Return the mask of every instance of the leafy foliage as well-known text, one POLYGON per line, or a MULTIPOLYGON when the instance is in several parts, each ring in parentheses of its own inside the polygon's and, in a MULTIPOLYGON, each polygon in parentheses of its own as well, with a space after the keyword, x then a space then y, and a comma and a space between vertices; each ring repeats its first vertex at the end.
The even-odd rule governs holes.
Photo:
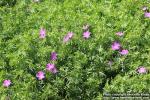
POLYGON ((150 33, 150 19, 144 17, 144 12, 140 9, 144 6, 148 7, 149 2, 146 0, 40 0, 38 3, 31 0, 1 0, 0 3, 0 74, 0 83, 3 84, 3 80, 9 79, 13 82, 10 87, 6 88, 2 86, 0 88, 0 96, 1 100, 7 99, 16 100, 28 100, 32 99, 39 100, 59 100, 63 99, 74 100, 89 100, 96 99, 100 100, 103 92, 149 92, 148 86, 149 82, 149 74, 138 75, 135 70, 139 66, 144 66, 149 67, 150 61, 149 54, 150 56, 150 39, 149 41, 150 33), (111 43, 114 41, 119 41, 123 47, 129 50, 129 54, 126 56, 122 56, 116 51, 111 51, 111 43), (85 39, 81 36, 83 32, 82 27, 85 23, 90 25, 91 38, 85 39), (46 63, 54 63, 59 71, 56 75, 46 71, 46 63), (45 71, 46 75, 45 80, 37 80, 36 73, 40 70, 45 71), (63 37, 69 32, 73 32, 74 34, 73 38, 66 43, 63 43, 63 37), (39 34, 40 28, 46 28, 46 38, 42 39, 39 38, 39 34), (50 55, 53 51, 57 52, 59 58, 55 61, 50 61, 50 55), (123 37, 118 37, 115 33, 119 31, 126 33, 123 37), (107 64, 109 60, 113 61, 112 67, 107 64))

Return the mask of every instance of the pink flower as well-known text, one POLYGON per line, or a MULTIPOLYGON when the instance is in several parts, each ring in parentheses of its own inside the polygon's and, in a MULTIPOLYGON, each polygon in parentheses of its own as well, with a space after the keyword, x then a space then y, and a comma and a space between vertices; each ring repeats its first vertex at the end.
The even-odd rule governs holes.
POLYGON ((57 53, 56 52, 52 52, 51 55, 51 60, 56 60, 57 58, 57 53))
POLYGON ((69 32, 68 34, 64 36, 63 41, 64 43, 70 40, 73 36, 73 32, 69 32))
POLYGON ((150 12, 145 12, 144 16, 148 18, 150 18, 150 12))
POLYGON ((116 35, 121 36, 125 35, 124 34, 123 32, 117 32, 116 35))
POLYGON ((83 37, 87 39, 89 38, 91 33, 89 31, 85 31, 84 33, 83 31, 83 37))
POLYGON ((52 64, 48 63, 46 67, 46 69, 54 74, 58 72, 54 64, 52 64))
POLYGON ((146 68, 142 66, 138 68, 137 71, 138 73, 142 74, 147 72, 146 68))
POLYGON ((41 80, 45 78, 45 73, 43 71, 39 71, 36 75, 36 77, 39 79, 37 80, 41 80))
POLYGON ((127 49, 126 51, 125 49, 119 52, 121 53, 119 54, 126 55, 129 53, 127 49))
POLYGON ((70 32, 67 34, 70 39, 73 37, 73 33, 71 32, 70 32))
POLYGON ((4 88, 5 87, 9 87, 11 83, 11 81, 9 80, 4 80, 3 83, 4 88))
POLYGON ((116 42, 113 42, 111 46, 112 50, 119 50, 121 46, 120 43, 115 41, 116 42))
POLYGON ((45 38, 46 34, 46 30, 42 28, 40 30, 39 36, 40 34, 40 38, 45 38))

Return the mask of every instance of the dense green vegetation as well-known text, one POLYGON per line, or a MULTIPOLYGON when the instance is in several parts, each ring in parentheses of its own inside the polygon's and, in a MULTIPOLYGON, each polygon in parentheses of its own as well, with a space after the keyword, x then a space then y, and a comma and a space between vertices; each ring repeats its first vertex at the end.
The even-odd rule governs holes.
POLYGON ((150 9, 150 4, 149 0, 40 0, 40 2, 34 2, 31 0, 1 0, 0 3, 0 84, 1 82, 0 91, 0 99, 4 100, 8 99, 13 100, 83 100, 102 100, 102 93, 127 92, 150 92, 149 88, 150 86, 150 77, 149 72, 143 74, 137 73, 136 69, 140 66, 144 66, 148 70, 150 66, 150 18, 144 17, 144 11, 142 9, 143 6, 149 7, 147 13, 150 9), (118 41, 124 49, 126 49, 130 52, 126 55, 122 55, 116 50, 112 50, 111 46, 114 41, 118 41), (54 74, 46 70, 46 65, 49 63, 54 63, 58 71, 58 72, 54 74), (89 31, 91 33, 89 38, 85 39, 82 34, 84 30, 81 28, 86 24, 90 26, 89 31), (63 42, 64 36, 69 32, 73 32, 73 35, 71 39, 65 43, 63 42), (45 74, 45 78, 39 81, 36 75, 39 71, 43 71, 45 74), (41 39, 39 36, 40 28, 46 29, 46 37, 41 39), (3 86, 3 81, 7 79, 11 80, 11 84, 8 88, 3 86), (57 52, 57 60, 51 60, 50 58, 51 52, 57 52), (116 35, 116 32, 124 32, 123 36, 116 35), (108 63, 110 60, 112 64, 108 63))

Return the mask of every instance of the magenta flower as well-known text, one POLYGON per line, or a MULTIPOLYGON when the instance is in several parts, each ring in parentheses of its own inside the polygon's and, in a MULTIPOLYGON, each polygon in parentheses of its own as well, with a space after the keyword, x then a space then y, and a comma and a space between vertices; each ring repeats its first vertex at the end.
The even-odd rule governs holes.
POLYGON ((137 71, 138 73, 142 74, 147 72, 146 68, 142 66, 138 68, 137 71))
POLYGON ((9 87, 11 83, 11 81, 9 80, 4 80, 3 83, 4 88, 5 87, 9 87))
POLYGON ((121 46, 120 43, 115 41, 116 42, 113 42, 111 46, 112 50, 119 50, 121 46))
POLYGON ((41 80, 45 78, 45 73, 43 71, 39 71, 36 75, 36 77, 39 79, 37 80, 41 80))
POLYGON ((126 55, 130 52, 129 51, 124 49, 125 50, 120 51, 120 54, 125 55, 126 55))
POLYGON ((70 32, 67 34, 69 38, 72 38, 73 37, 73 33, 71 32, 70 32))
POLYGON ((150 18, 150 12, 145 12, 144 16, 148 18, 150 18))
POLYGON ((63 41, 64 43, 70 40, 73 36, 73 32, 69 32, 68 34, 64 36, 63 41))
POLYGON ((57 58, 57 53, 56 52, 52 52, 51 55, 51 60, 56 60, 57 58))
POLYGON ((121 36, 125 35, 124 34, 123 32, 117 32, 116 35, 121 36))
POLYGON ((54 64, 52 64, 48 63, 46 67, 46 69, 54 74, 58 72, 54 64))
POLYGON ((43 28, 41 28, 40 31, 39 36, 40 34, 40 38, 45 38, 46 34, 46 30, 43 28))
POLYGON ((65 36, 63 40, 64 44, 65 43, 71 39, 67 36, 65 36))
POLYGON ((85 31, 84 33, 83 31, 83 37, 87 39, 89 38, 91 33, 89 31, 85 31))

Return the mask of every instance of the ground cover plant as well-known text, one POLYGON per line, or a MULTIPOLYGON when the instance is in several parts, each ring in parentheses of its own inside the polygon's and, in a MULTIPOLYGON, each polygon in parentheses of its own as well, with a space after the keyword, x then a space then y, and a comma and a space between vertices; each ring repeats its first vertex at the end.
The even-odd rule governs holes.
POLYGON ((149 72, 150 60, 150 1, 148 0, 1 0, 0 3, 0 85, 0 99, 3 100, 74 100, 101 100, 103 96, 102 93, 133 92, 140 92, 145 93, 150 92, 149 88, 150 78, 149 72))

